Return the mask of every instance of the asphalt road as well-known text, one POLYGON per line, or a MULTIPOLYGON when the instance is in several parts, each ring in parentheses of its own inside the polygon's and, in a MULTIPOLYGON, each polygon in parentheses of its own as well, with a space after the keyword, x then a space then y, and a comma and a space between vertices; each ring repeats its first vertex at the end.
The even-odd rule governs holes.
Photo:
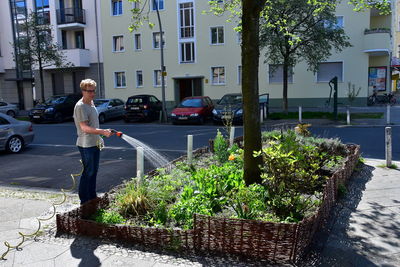
MULTIPOLYGON (((34 143, 27 147, 22 153, 15 155, 0 152, 0 185, 24 186, 56 189, 65 188, 70 188, 72 183, 70 173, 79 173, 81 169, 79 153, 75 145, 76 137, 76 130, 72 122, 66 122, 59 124, 34 124, 35 138, 34 143)), ((112 128, 122 132, 152 147, 159 153, 171 160, 186 153, 186 136, 191 133, 194 137, 194 148, 206 146, 209 139, 215 137, 218 128, 223 128, 212 125, 165 125, 153 123, 136 123, 126 124, 121 121, 104 123, 103 128, 112 128)), ((120 138, 114 136, 105 140, 106 148, 102 151, 97 186, 98 192, 105 192, 136 175, 136 150, 120 138)), ((314 127, 310 130, 318 136, 327 137, 337 137, 346 143, 356 143, 361 145, 363 157, 384 159, 384 126, 380 127, 314 127)), ((400 160, 400 127, 393 126, 393 160, 400 160)), ((146 171, 153 169, 152 163, 146 160, 145 165, 146 171)), ((237 127, 236 136, 242 135, 244 129, 237 127)))

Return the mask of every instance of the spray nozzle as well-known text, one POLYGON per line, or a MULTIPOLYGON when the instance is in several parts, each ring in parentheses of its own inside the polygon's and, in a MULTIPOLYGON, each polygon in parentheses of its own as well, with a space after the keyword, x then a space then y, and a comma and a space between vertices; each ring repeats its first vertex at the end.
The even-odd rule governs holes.
POLYGON ((114 130, 113 128, 112 130, 110 131, 116 135, 116 136, 120 137, 124 134, 122 132, 114 130))

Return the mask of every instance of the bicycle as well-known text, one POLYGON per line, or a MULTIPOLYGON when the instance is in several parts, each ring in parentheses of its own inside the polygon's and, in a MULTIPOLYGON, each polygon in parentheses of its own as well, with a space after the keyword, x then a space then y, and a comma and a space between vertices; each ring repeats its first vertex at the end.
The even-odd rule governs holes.
POLYGON ((389 94, 378 95, 376 90, 375 92, 375 89, 372 95, 368 97, 367 101, 367 105, 369 106, 377 104, 388 104, 392 105, 396 104, 397 101, 395 96, 393 92, 387 93, 389 94))

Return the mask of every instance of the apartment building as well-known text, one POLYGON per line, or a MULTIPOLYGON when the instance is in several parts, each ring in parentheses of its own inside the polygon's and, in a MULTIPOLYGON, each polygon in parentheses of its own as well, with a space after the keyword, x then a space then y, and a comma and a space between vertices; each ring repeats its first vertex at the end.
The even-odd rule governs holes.
MULTIPOLYGON (((186 96, 197 95, 207 95, 215 100, 227 93, 241 92, 241 61, 240 36, 234 31, 235 23, 226 22, 227 16, 218 17, 211 14, 204 14, 203 11, 209 9, 207 1, 201 0, 157 0, 164 33, 164 46, 166 73, 166 99, 170 107, 174 105, 186 96)), ((289 105, 323 106, 329 97, 330 91, 328 83, 334 76, 338 76, 339 84, 339 102, 345 103, 347 98, 348 82, 362 88, 356 103, 365 106, 367 97, 374 89, 390 91, 390 71, 391 37, 391 15, 380 15, 377 10, 356 13, 344 0, 337 8, 338 25, 344 28, 353 46, 340 53, 334 54, 325 62, 321 62, 319 71, 315 74, 308 71, 305 64, 301 63, 294 67, 293 73, 289 78, 289 105)), ((105 85, 107 97, 117 97, 124 99, 132 95, 146 93, 155 95, 161 99, 160 38, 155 6, 151 5, 149 11, 150 20, 156 24, 152 30, 144 24, 138 31, 131 32, 127 29, 131 21, 131 10, 135 4, 120 0, 103 0, 101 6, 105 85)), ((269 93, 272 106, 281 106, 282 92, 282 68, 278 68, 274 73, 262 57, 260 58, 259 89, 260 93, 269 93)))
POLYGON ((104 95, 103 66, 100 17, 100 0, 89 1, 83 0, 1 0, 0 5, 0 98, 12 103, 19 103, 22 109, 28 109, 32 107, 35 99, 41 99, 40 80, 36 64, 18 65, 14 62, 13 54, 18 55, 19 47, 10 45, 17 43, 18 39, 26 36, 21 25, 27 18, 30 12, 37 12, 42 22, 51 25, 53 41, 59 45, 65 57, 67 62, 71 63, 71 67, 65 68, 57 68, 53 66, 46 67, 44 73, 44 98, 54 95, 67 93, 80 92, 79 85, 80 81, 85 78, 94 78, 98 83, 98 89, 99 95, 104 95))

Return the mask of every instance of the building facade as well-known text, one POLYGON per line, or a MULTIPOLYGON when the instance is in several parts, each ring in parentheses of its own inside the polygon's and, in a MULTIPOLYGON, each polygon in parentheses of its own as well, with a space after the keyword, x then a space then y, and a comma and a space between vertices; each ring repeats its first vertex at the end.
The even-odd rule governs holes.
MULTIPOLYGON (((241 60, 240 35, 234 31, 235 23, 226 22, 227 16, 218 17, 212 14, 203 14, 209 7, 207 1, 200 0, 157 0, 164 33, 164 54, 166 70, 166 100, 171 107, 187 96, 196 95, 206 95, 215 100, 227 93, 241 92, 241 60)), ((337 9, 338 24, 344 28, 353 46, 340 53, 334 53, 326 62, 322 62, 317 73, 308 72, 305 64, 301 63, 294 67, 288 90, 289 105, 323 106, 329 98, 330 90, 328 83, 335 75, 339 77, 339 102, 346 103, 349 81, 361 90, 355 103, 365 106, 367 96, 371 94, 373 89, 390 90, 389 72, 390 68, 391 38, 391 15, 381 15, 375 10, 355 13, 345 0, 337 9)), ((149 9, 149 18, 156 26, 152 29, 144 25, 133 33, 128 30, 132 15, 130 11, 136 4, 120 0, 107 0, 101 2, 101 10, 103 37, 104 68, 106 96, 124 99, 132 95, 146 93, 161 96, 160 38, 155 6, 151 5, 149 9)), ((259 93, 269 93, 272 106, 281 106, 282 98, 282 71, 278 68, 273 74, 269 64, 265 62, 261 51, 259 75, 259 93)))
POLYGON ((55 43, 59 45, 66 60, 72 66, 67 68, 57 68, 53 66, 46 66, 44 72, 44 98, 54 95, 67 93, 80 92, 79 85, 80 81, 85 78, 94 78, 98 83, 98 91, 100 96, 104 95, 103 66, 100 15, 100 1, 64 0, 2 0, 0 4, 0 98, 12 103, 19 103, 21 109, 28 109, 32 107, 35 100, 41 99, 40 77, 35 63, 19 65, 15 63, 13 54, 17 57, 19 50, 18 45, 10 45, 18 43, 19 38, 24 38, 26 34, 21 26, 26 20, 30 12, 36 12, 42 23, 51 25, 51 34, 55 43))

